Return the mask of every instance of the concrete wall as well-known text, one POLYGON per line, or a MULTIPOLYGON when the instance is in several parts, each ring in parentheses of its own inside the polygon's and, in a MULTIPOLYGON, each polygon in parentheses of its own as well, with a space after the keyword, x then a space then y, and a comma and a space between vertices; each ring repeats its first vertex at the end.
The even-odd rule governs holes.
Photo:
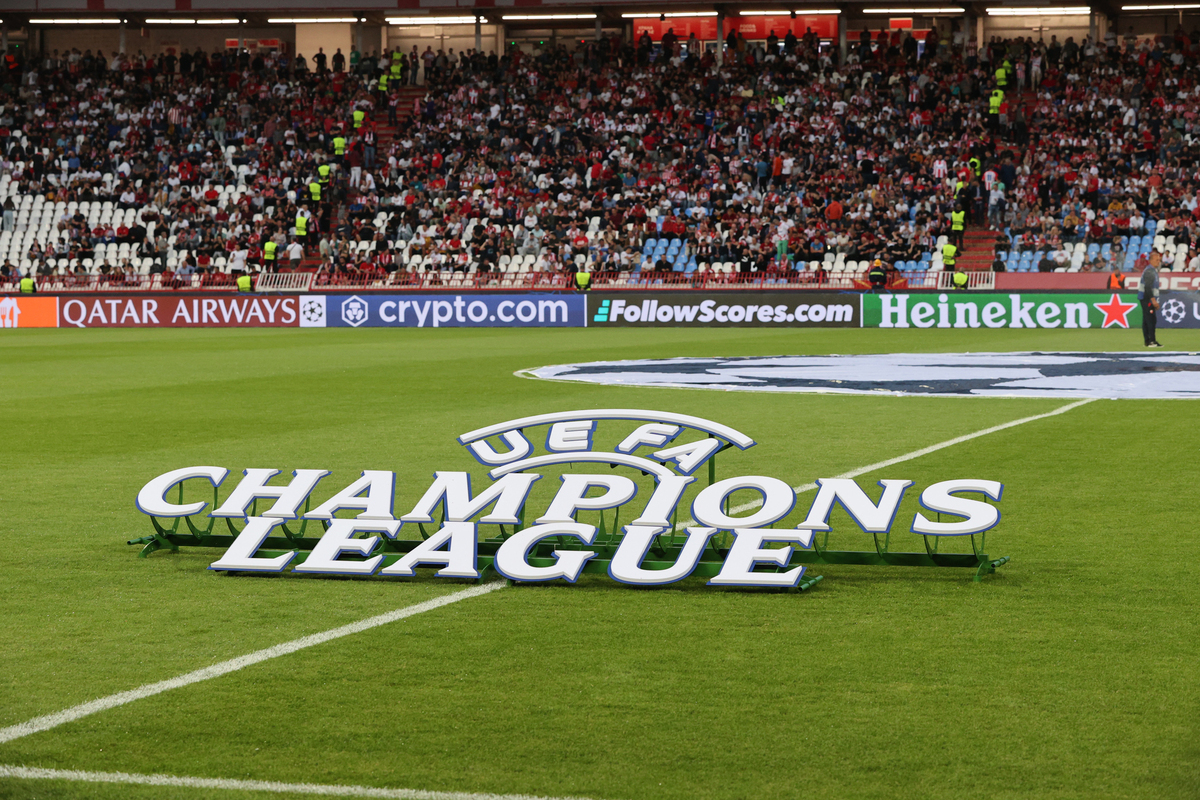
MULTIPOLYGON (((1014 39, 1019 37, 1030 38, 1034 40, 1042 39, 1048 44, 1051 40, 1051 36, 1056 36, 1060 43, 1065 43, 1068 37, 1073 37, 1076 43, 1081 43, 1089 34, 1089 16, 1047 16, 1043 17, 1031 16, 986 16, 984 23, 986 41, 990 41, 994 35, 1003 39, 1014 39), (1049 30, 1039 31, 1034 29, 1043 26, 1049 30)), ((1099 37, 1102 41, 1103 27, 1098 27, 1099 37)))
MULTIPOLYGON (((1181 16, 1179 10, 1156 14, 1122 14, 1113 26, 1118 37, 1123 37, 1131 26, 1138 37, 1172 36, 1181 23, 1181 16)), ((1200 10, 1193 9, 1182 11, 1182 27, 1189 33, 1200 26, 1200 10)))
MULTIPOLYGON (((445 50, 447 54, 453 49, 456 55, 475 48, 475 24, 455 25, 387 26, 388 46, 393 49, 400 48, 407 54, 415 44, 419 53, 423 53, 430 46, 435 52, 440 49, 445 50)), ((481 28, 481 49, 485 54, 493 50, 498 54, 503 53, 503 26, 484 24, 481 28)))
MULTIPOLYGON (((225 48, 225 38, 235 38, 239 35, 236 27, 198 26, 164 26, 145 29, 127 26, 125 36, 126 52, 132 55, 140 51, 146 54, 160 54, 168 47, 185 47, 192 52, 198 46, 208 53, 225 48)), ((76 47, 81 52, 99 50, 110 55, 118 50, 119 32, 117 27, 92 27, 73 29, 54 26, 44 28, 44 48, 50 52, 57 50, 63 52, 76 47)), ((255 27, 247 26, 244 33, 246 39, 277 39, 291 42, 293 35, 293 26, 273 26, 255 27)))
MULTIPOLYGON (((385 43, 384 39, 386 26, 375 26, 363 24, 361 28, 361 37, 362 45, 359 51, 364 55, 369 55, 373 53, 381 53, 385 48, 385 43)), ((356 28, 351 30, 357 42, 359 32, 356 28)))
POLYGON ((320 24, 300 24, 294 26, 295 54, 305 56, 311 70, 316 67, 313 59, 319 48, 323 48, 327 58, 327 67, 331 68, 331 58, 339 47, 349 63, 349 55, 354 45, 354 23, 322 23, 320 24))

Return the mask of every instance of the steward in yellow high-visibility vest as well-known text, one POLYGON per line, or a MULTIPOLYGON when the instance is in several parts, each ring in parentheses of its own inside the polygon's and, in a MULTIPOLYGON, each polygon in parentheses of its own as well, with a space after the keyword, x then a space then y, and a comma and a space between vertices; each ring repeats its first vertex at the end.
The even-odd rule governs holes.
POLYGON ((387 73, 380 74, 378 81, 377 88, 380 93, 386 93, 388 85, 389 77, 387 73))
POLYGON ((951 214, 951 234, 949 238, 950 242, 960 249, 964 246, 964 233, 966 213, 961 202, 957 202, 954 207, 951 214))
POLYGON ((312 181, 309 185, 311 200, 315 203, 319 203, 321 200, 321 185, 316 181, 312 181))
POLYGON ((322 164, 317 168, 318 178, 318 182, 324 187, 329 186, 331 169, 328 164, 322 164))
POLYGON ((1005 96, 1003 89, 996 89, 992 91, 989 100, 989 113, 992 115, 998 115, 1005 96))
POLYGON ((236 282, 238 292, 248 292, 252 291, 252 280, 249 274, 243 274, 238 277, 236 282))
POLYGON ((295 224, 296 232, 296 236, 301 239, 305 238, 307 234, 307 226, 308 218, 302 214, 297 214, 295 224))
POLYGON ((356 131, 361 128, 365 121, 365 112, 361 110, 355 110, 353 113, 353 125, 356 131))
POLYGON ((339 135, 333 139, 334 152, 337 157, 341 157, 344 156, 346 147, 346 139, 339 135))
POLYGON ((967 288, 968 280, 968 275, 964 272, 960 270, 956 270, 952 277, 952 285, 955 290, 964 290, 967 288))
POLYGON ((1005 89, 1008 81, 1008 73, 1011 68, 1011 64, 1006 61, 996 70, 995 75, 997 86, 1001 89, 1005 89))
POLYGON ((276 260, 277 243, 273 241, 268 241, 264 244, 263 253, 263 259, 267 267, 269 267, 275 264, 276 260))
POLYGON ((590 288, 591 276, 585 269, 575 273, 575 279, 577 286, 577 290, 585 292, 590 288))
POLYGON ((981 174, 981 163, 979 159, 974 157, 971 157, 968 162, 972 170, 976 177, 979 177, 981 174))
POLYGON ((954 267, 958 249, 953 243, 946 243, 942 248, 943 264, 945 268, 949 269, 954 267))
POLYGON ((31 294, 36 293, 36 285, 34 277, 24 277, 20 280, 19 287, 20 294, 31 294))
POLYGON ((965 187, 965 183, 961 179, 957 179, 954 191, 954 196, 956 200, 961 190, 965 187))
POLYGON ((395 80, 399 80, 402 78, 403 66, 403 62, 393 61, 389 69, 391 79, 395 80))

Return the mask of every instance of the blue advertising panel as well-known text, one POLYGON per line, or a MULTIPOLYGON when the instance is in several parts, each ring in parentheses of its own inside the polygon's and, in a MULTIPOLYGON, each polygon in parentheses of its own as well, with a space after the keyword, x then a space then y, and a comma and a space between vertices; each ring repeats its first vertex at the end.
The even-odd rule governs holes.
POLYGON ((303 295, 300 301, 300 327, 586 327, 586 298, 579 294, 465 294, 407 294, 319 295, 303 295))

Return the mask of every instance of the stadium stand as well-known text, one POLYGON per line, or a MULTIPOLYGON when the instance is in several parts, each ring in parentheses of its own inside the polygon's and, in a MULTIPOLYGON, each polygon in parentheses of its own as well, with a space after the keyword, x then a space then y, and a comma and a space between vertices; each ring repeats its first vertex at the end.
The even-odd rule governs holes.
POLYGON ((966 59, 933 39, 919 52, 905 32, 863 33, 843 63, 813 35, 781 41, 772 49, 731 36, 723 65, 685 42, 607 39, 529 54, 437 56, 426 64, 415 52, 354 57, 354 73, 316 69, 281 54, 184 53, 179 59, 84 52, 53 53, 10 69, 0 93, 0 289, 11 290, 21 274, 36 273, 44 290, 229 288, 241 271, 313 270, 312 286, 569 286, 576 269, 596 272, 593 284, 696 286, 713 282, 779 286, 853 286, 879 257, 911 286, 937 288, 956 202, 967 212, 968 228, 957 261, 971 271, 1133 271, 1159 250, 1164 268, 1200 270, 1197 237, 1198 126, 1197 34, 1126 43, 994 41, 966 59))

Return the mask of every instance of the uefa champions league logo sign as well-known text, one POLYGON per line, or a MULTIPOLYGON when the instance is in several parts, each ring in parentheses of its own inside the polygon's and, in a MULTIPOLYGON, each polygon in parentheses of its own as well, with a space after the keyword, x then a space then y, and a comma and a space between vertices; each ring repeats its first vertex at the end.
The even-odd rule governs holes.
POLYGON ((1182 301, 1176 298, 1169 298, 1162 305, 1161 312, 1162 318, 1167 322, 1173 325, 1179 324, 1186 318, 1187 314, 1186 304, 1182 301))
POLYGON ((645 586, 666 585, 695 575, 709 578, 708 586, 801 587, 807 563, 867 563, 973 567, 988 573, 1004 561, 989 561, 974 542, 998 523, 1002 484, 990 480, 962 479, 937 482, 920 492, 921 509, 905 519, 910 532, 926 537, 926 553, 892 553, 887 545, 901 502, 913 481, 885 478, 878 501, 851 479, 823 479, 803 521, 790 527, 775 527, 793 512, 798 495, 784 479, 755 475, 715 479, 716 455, 727 450, 748 450, 756 441, 736 429, 692 415, 620 409, 542 414, 475 429, 458 440, 487 471, 491 484, 479 488, 466 471, 439 471, 407 512, 396 517, 395 473, 365 469, 356 480, 313 507, 312 495, 327 469, 297 469, 287 483, 272 483, 279 470, 251 467, 222 502, 217 495, 230 470, 214 466, 182 467, 154 478, 137 494, 137 508, 151 517, 156 534, 130 542, 146 545, 142 553, 183 546, 223 547, 225 552, 208 568, 223 572, 413 577, 417 568, 433 568, 438 578, 481 579, 490 571, 516 582, 576 581, 585 573, 605 573, 616 582, 645 586), (844 508, 861 531, 875 538, 876 553, 825 550, 834 505, 844 508), (199 480, 211 487, 213 510, 203 516, 207 501, 184 502, 184 482, 199 480), (528 508, 534 485, 552 475, 559 483, 544 507, 528 508), (939 537, 971 537, 972 554, 937 554, 939 537), (604 426, 613 426, 618 444, 607 450, 593 444, 604 426), (731 510, 731 495, 749 489, 760 500, 731 510), (696 476, 707 465, 707 483, 696 476), (640 488, 648 497, 635 503, 640 488), (690 493, 690 508, 679 508, 690 493))

